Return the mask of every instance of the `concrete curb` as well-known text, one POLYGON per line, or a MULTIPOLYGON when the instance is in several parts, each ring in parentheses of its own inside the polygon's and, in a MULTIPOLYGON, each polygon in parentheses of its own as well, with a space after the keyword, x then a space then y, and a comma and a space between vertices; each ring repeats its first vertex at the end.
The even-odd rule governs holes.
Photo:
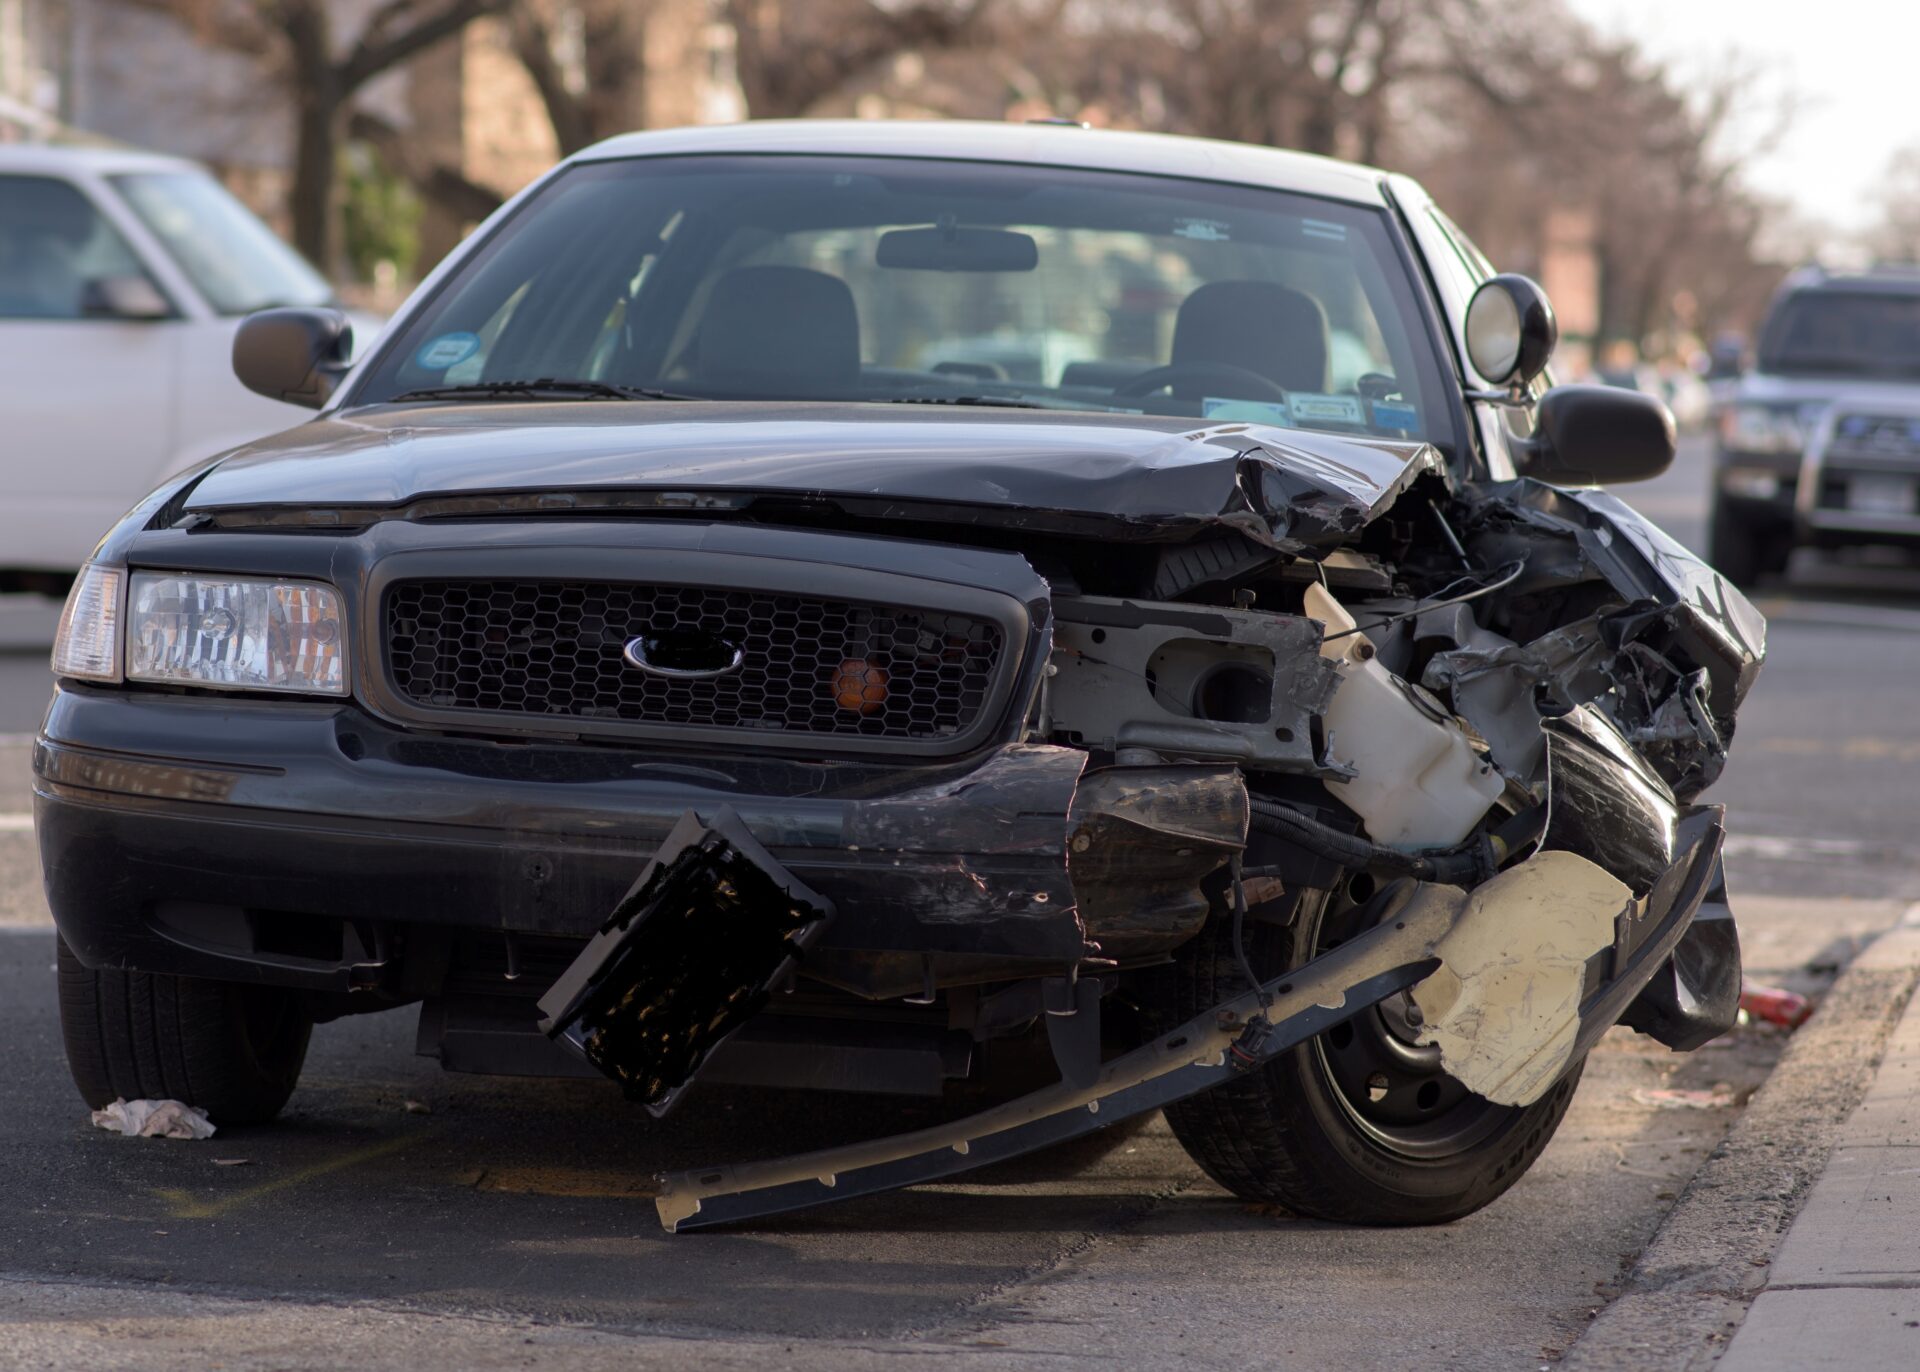
POLYGON ((1689 1372, 1708 1367, 1719 1357, 1763 1285, 1775 1251, 1830 1157, 1847 1121, 1873 1082, 1886 1046, 1920 979, 1920 928, 1905 922, 1879 939, 1848 967, 1808 1024, 1797 1033, 1769 1078, 1718 1148, 1703 1163, 1625 1279, 1623 1293, 1605 1308, 1569 1350, 1562 1367, 1580 1372, 1644 1369, 1689 1372))

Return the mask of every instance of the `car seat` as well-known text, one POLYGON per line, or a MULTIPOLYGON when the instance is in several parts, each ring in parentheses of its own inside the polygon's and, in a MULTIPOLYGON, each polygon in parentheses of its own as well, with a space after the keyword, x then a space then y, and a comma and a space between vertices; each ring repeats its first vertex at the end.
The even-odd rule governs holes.
POLYGON ((788 266, 762 265, 732 269, 715 282, 700 326, 693 387, 706 393, 786 399, 848 397, 857 394, 860 380, 860 340, 858 320, 852 293, 844 282, 828 273, 788 266))
MULTIPOLYGON (((1178 309, 1170 360, 1172 365, 1216 363, 1230 364, 1262 375, 1289 392, 1323 393, 1328 388, 1330 333, 1326 312, 1314 297, 1275 282, 1252 280, 1207 282, 1189 294, 1178 309)), ((1205 383, 1185 380, 1174 387, 1174 394, 1187 399, 1199 399, 1205 383)))

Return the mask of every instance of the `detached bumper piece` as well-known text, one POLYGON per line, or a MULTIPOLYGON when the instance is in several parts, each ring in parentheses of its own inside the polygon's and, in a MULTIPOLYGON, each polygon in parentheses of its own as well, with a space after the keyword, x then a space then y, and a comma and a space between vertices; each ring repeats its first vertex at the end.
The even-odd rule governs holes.
POLYGON ((543 1032, 572 1048, 657 1116, 666 1114, 715 1048, 762 1009, 774 988, 787 979, 832 918, 833 905, 794 878, 754 839, 731 809, 722 809, 710 825, 690 811, 683 817, 599 932, 539 1002, 543 1032))
POLYGON ((782 1159, 665 1174, 655 1208, 669 1233, 735 1223, 936 1180, 1078 1137, 1213 1088, 1406 989, 1438 1012, 1431 1028, 1451 1074, 1480 1079, 1501 1099, 1535 1100, 1614 1023, 1673 952, 1698 911, 1716 872, 1723 833, 1719 809, 1699 806, 1677 825, 1672 865, 1643 898, 1584 858, 1562 851, 1539 853, 1469 892, 1443 884, 1406 882, 1381 907, 1374 927, 1296 969, 1216 1006, 1141 1047, 1101 1065, 1090 1082, 1063 1081, 964 1119, 913 1133, 782 1159), (1542 923, 1573 890, 1592 908, 1546 939, 1542 923), (1474 957, 1474 953, 1518 949, 1517 956, 1474 957))

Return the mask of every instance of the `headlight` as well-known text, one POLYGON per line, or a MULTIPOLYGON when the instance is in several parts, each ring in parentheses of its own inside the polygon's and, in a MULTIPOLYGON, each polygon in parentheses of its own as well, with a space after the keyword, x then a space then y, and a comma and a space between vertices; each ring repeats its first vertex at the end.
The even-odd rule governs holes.
POLYGON ((1782 484, 1782 475, 1770 469, 1749 467, 1732 466, 1721 470, 1719 481, 1721 488, 1730 494, 1756 500, 1772 500, 1779 496, 1782 484))
POLYGON ((128 612, 127 679, 230 689, 346 695, 344 628, 337 590, 323 584, 230 578, 205 575, 138 572, 132 576, 128 612))
POLYGON ((121 681, 120 635, 126 576, 124 569, 89 565, 83 568, 70 590, 59 621, 51 661, 54 676, 104 682, 121 681))
POLYGON ((1722 427, 1723 446, 1731 450, 1762 454, 1798 454, 1804 449, 1804 433, 1797 413, 1792 409, 1776 409, 1761 405, 1739 404, 1723 412, 1722 427))

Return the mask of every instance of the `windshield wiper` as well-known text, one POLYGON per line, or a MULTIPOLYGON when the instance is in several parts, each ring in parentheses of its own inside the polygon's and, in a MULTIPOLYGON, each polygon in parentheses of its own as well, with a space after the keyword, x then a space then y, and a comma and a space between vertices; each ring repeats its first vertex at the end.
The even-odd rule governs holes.
POLYGON ((413 389, 391 397, 389 403, 417 400, 502 399, 539 399, 562 398, 638 400, 697 400, 701 397, 649 387, 631 387, 589 380, 541 378, 530 380, 505 380, 413 389))
POLYGON ((1007 407, 1011 408, 1044 409, 1048 407, 1036 401, 1013 397, 1006 397, 977 394, 956 395, 910 395, 873 397, 879 403, 1007 407))

